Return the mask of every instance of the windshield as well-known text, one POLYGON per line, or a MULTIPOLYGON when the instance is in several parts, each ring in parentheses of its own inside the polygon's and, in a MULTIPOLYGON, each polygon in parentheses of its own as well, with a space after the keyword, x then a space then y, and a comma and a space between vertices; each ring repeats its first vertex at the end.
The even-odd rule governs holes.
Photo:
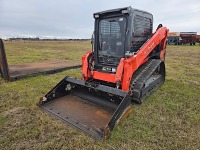
POLYGON ((109 18, 100 20, 99 25, 99 41, 98 52, 99 62, 104 62, 109 63, 107 62, 113 63, 120 60, 124 55, 124 44, 125 40, 126 24, 126 18, 124 17, 115 17, 113 18, 109 18), (108 60, 108 56, 109 58, 111 60, 108 60), (104 59, 106 56, 106 60, 104 59), (112 58, 114 59, 111 59, 112 58))

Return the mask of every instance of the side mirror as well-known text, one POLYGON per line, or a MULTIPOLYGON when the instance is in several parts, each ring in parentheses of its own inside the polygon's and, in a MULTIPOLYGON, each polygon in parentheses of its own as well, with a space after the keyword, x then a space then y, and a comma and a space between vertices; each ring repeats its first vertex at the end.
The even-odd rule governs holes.
POLYGON ((91 38, 91 44, 95 43, 94 42, 94 31, 91 38))
POLYGON ((91 40, 92 48, 93 53, 94 51, 94 32, 93 32, 91 40))

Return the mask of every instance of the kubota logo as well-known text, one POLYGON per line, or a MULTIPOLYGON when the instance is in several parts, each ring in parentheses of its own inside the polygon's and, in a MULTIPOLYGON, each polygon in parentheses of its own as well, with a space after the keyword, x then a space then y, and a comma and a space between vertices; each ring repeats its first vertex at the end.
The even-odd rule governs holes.
POLYGON ((150 51, 151 53, 151 51, 154 47, 155 43, 154 45, 154 41, 150 46, 148 46, 147 50, 143 53, 148 54, 150 51))

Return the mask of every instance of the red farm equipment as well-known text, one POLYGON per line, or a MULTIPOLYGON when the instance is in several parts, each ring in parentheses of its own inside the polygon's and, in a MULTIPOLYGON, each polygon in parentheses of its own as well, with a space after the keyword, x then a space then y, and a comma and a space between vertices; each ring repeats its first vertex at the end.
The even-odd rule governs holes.
POLYGON ((168 33, 168 29, 160 24, 155 32, 152 34, 153 24, 153 17, 150 13, 129 7, 121 8, 94 13, 95 25, 94 33, 92 39, 93 49, 82 57, 82 79, 66 77, 44 96, 40 100, 38 105, 45 111, 54 116, 62 120, 72 126, 96 139, 101 139, 108 138, 112 129, 124 118, 128 116, 131 112, 131 102, 142 103, 146 97, 163 84, 165 79, 165 64, 166 42, 168 33))

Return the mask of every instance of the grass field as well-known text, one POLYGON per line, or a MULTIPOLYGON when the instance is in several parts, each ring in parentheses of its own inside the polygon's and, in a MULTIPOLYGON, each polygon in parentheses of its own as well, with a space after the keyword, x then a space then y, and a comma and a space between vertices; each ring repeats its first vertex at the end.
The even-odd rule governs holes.
MULTIPOLYGON (((67 75, 75 77, 81 77, 81 69, 75 69, 51 75, 41 75, 34 77, 30 77, 14 82, 7 82, 0 78, 0 149, 90 149, 178 149, 200 149, 200 69, 200 46, 167 46, 166 67, 167 74, 165 83, 160 89, 155 92, 141 105, 133 104, 133 113, 112 131, 110 139, 98 142, 68 126, 59 120, 55 119, 41 111, 36 105, 40 97, 45 94, 59 82, 63 78, 67 75)), ((15 42, 13 43, 5 43, 9 64, 13 64, 23 62, 35 62, 45 60, 62 60, 69 59, 73 61, 80 61, 83 54, 92 48, 89 42, 43 42, 38 43, 32 42, 15 42)))

